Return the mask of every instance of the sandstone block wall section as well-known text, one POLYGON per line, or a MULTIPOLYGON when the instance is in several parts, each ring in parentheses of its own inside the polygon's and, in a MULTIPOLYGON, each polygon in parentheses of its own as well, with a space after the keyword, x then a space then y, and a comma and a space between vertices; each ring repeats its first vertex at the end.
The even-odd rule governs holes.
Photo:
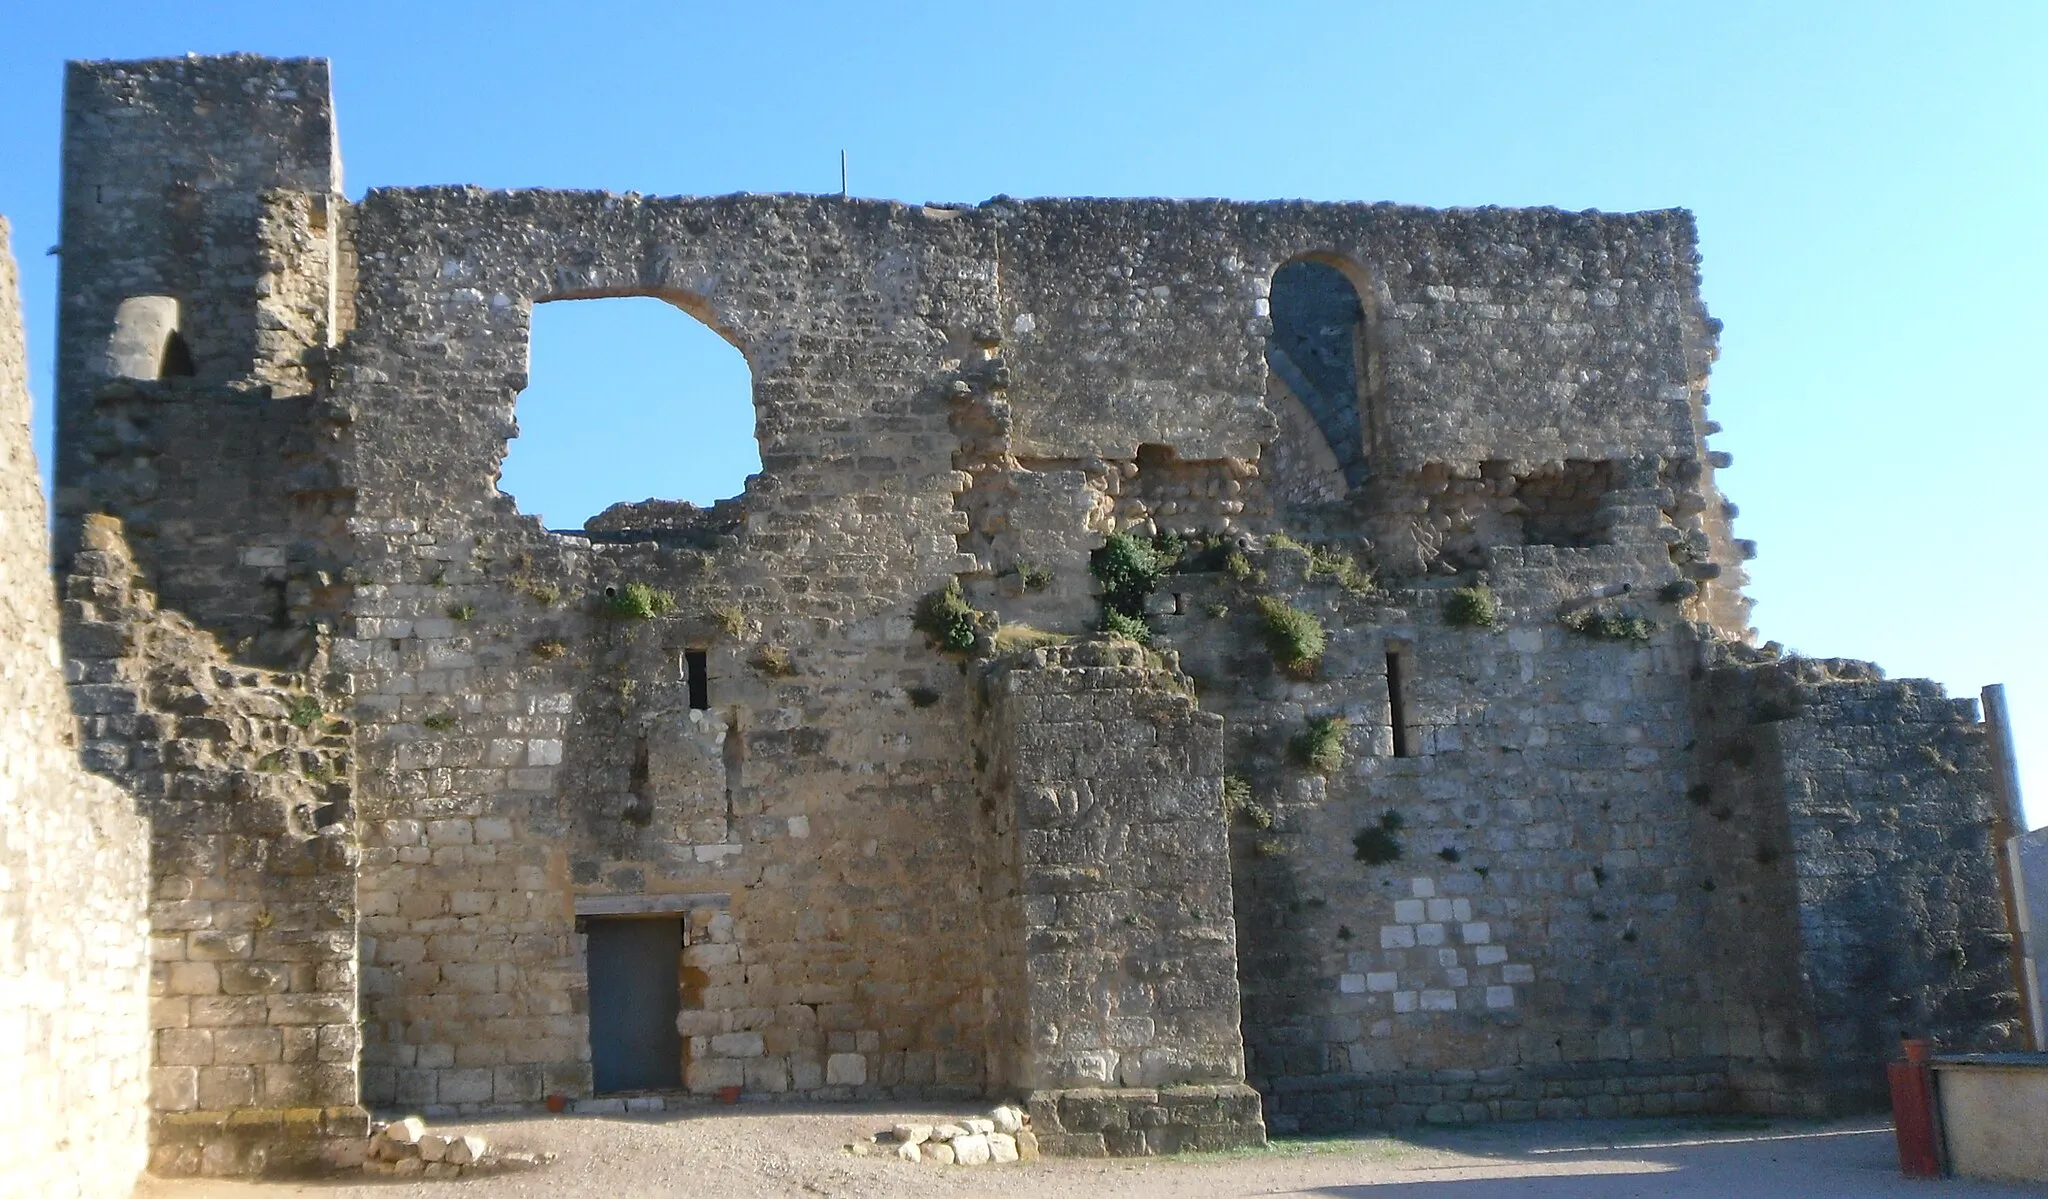
POLYGON ((1197 709, 1174 665, 1130 644, 1084 644, 1038 650, 989 676, 986 719, 995 726, 990 772, 995 837, 1014 844, 1014 874, 984 897, 1003 920, 994 935, 1022 942, 1020 994, 1004 996, 1005 1017, 1021 1028, 1022 1051, 999 1086, 1027 1092, 1047 1152, 1082 1155, 1150 1153, 1264 1143, 1263 1125, 1243 1083, 1244 1064, 1226 838, 1221 809, 1221 720, 1197 709), (1202 1103, 1175 1103, 1191 1087, 1202 1089, 1202 1103))
POLYGON ((375 830, 363 878, 370 1097, 460 1110, 589 1092, 588 1000, 573 905, 593 897, 729 896, 727 940, 693 947, 685 964, 686 1086, 701 1092, 737 1084, 756 1094, 969 1096, 984 1086, 984 963, 943 946, 984 944, 973 845, 946 832, 974 821, 963 673, 910 630, 915 600, 972 564, 958 549, 947 394, 970 330, 991 323, 987 232, 903 206, 805 198, 656 201, 594 193, 373 192, 351 219, 361 281, 337 394, 352 414, 350 484, 359 495, 351 620, 334 656, 355 697, 364 817, 375 830), (493 486, 525 374, 530 306, 551 298, 659 294, 737 342, 750 360, 765 472, 748 484, 742 530, 694 536, 606 527, 600 540, 547 533, 493 486), (669 594, 674 609, 645 619, 611 616, 608 597, 636 584, 669 594), (710 707, 690 708, 684 655, 707 655, 710 707))
POLYGON ((358 1101, 356 877, 358 858, 349 793, 349 722, 327 713, 302 676, 283 676, 233 665, 212 638, 137 585, 138 570, 116 521, 100 515, 86 520, 65 586, 66 670, 83 737, 80 754, 90 768, 122 783, 137 797, 151 829, 149 914, 152 1170, 166 1174, 242 1174, 348 1163, 359 1158, 368 1120, 358 1101))
POLYGON ((30 438, 26 358, 8 224, 0 218, 0 715, 0 999, 0 1075, 9 1080, 9 1114, 0 1135, 0 1191, 10 1195, 120 1197, 130 1192, 146 1156, 148 925, 144 909, 148 836, 129 796, 78 767, 76 727, 61 682, 55 590, 49 572, 46 512, 30 438))
POLYGON ((1767 1042, 1764 1056, 1778 1058, 1762 1107, 1854 1110, 1881 1104, 1885 1092, 1880 1064, 1894 1055, 1900 1036, 1930 1037, 1946 1052, 1982 1052, 2022 1048, 2021 998, 2014 989, 2011 957, 2016 948, 1998 890, 1994 762, 1974 700, 1951 700, 1925 680, 1890 681, 1868 663, 1837 660, 1772 660, 1736 652, 1717 663, 1701 687, 1702 736, 1694 798, 1714 819, 1729 826, 1767 895, 1727 936, 1761 937, 1799 963, 1778 985, 1775 1005, 1798 1018, 1796 1055, 1767 1042))

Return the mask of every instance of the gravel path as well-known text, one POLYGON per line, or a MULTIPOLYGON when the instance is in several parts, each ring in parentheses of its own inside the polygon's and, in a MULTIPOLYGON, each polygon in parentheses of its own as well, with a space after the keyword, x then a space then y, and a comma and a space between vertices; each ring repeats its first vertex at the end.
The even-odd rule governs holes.
POLYGON ((1370 1196, 1377 1199, 1603 1199, 1657 1196, 1778 1199, 1963 1199, 2040 1194, 2038 1188, 1963 1181, 1918 1184, 1899 1178, 1889 1126, 1862 1124, 1806 1125, 1703 1121, 1640 1121, 1515 1124, 1387 1137, 1284 1141, 1265 1151, 1114 1162, 1066 1160, 974 1168, 914 1166, 885 1155, 855 1156, 844 1147, 896 1122, 953 1120, 968 1112, 843 1107, 777 1108, 631 1117, 540 1117, 435 1125, 437 1132, 479 1132, 504 1147, 556 1153, 555 1163, 526 1171, 447 1182, 346 1181, 256 1184, 147 1179, 136 1199, 285 1199, 464 1199, 689 1196, 747 1199, 792 1196, 999 1196, 1008 1199, 1085 1195, 1086 1199, 1192 1199, 1213 1196, 1370 1196))

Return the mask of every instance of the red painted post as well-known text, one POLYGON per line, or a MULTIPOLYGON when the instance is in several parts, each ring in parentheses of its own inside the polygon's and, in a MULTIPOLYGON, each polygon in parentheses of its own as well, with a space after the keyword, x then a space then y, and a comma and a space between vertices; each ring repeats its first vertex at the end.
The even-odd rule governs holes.
POLYGON ((1908 1060, 1888 1063, 1887 1067, 1901 1173, 1908 1177, 1934 1178, 1940 1175, 1935 1103, 1931 1068, 1928 1063, 1932 1046, 1925 1040, 1908 1040, 1903 1043, 1908 1060))

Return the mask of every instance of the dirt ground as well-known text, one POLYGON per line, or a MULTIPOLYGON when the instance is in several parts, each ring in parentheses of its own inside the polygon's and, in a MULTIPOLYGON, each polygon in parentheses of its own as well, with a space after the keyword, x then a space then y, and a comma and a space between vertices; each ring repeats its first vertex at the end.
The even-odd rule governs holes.
POLYGON ((1041 1160, 1036 1163, 966 1168, 910 1165, 881 1152, 859 1157, 845 1147, 901 1120, 952 1120, 970 1113, 855 1107, 775 1107, 624 1117, 549 1116, 435 1125, 436 1131, 481 1133, 500 1146, 559 1155, 552 1164, 519 1172, 442 1182, 349 1180, 258 1184, 147 1179, 136 1199, 414 1199, 477 1199, 674 1196, 744 1199, 791 1196, 1000 1196, 1004 1199, 1085 1196, 1089 1199, 1189 1199, 1212 1196, 1373 1196, 1377 1199, 1618 1199, 1641 1196, 1795 1199, 1954 1199, 2041 1194, 2040 1188, 1968 1181, 1910 1182, 1899 1177, 1890 1127, 1869 1123, 1819 1125, 1727 1120, 1536 1123, 1333 1139, 1287 1139, 1265 1150, 1130 1161, 1041 1160))

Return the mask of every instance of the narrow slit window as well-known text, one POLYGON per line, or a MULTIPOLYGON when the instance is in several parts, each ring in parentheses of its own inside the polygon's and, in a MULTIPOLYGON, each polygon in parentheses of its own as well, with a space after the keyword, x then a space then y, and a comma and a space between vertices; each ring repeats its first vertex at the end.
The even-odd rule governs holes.
POLYGON ((1408 706, 1406 699, 1408 676, 1406 653, 1400 649, 1389 649, 1386 655, 1386 672, 1393 753, 1395 757, 1414 757, 1413 737, 1409 722, 1408 706))
POLYGON ((707 654, 705 650, 691 649, 684 652, 685 673, 687 682, 690 708, 694 710, 708 710, 711 706, 709 698, 707 654))

